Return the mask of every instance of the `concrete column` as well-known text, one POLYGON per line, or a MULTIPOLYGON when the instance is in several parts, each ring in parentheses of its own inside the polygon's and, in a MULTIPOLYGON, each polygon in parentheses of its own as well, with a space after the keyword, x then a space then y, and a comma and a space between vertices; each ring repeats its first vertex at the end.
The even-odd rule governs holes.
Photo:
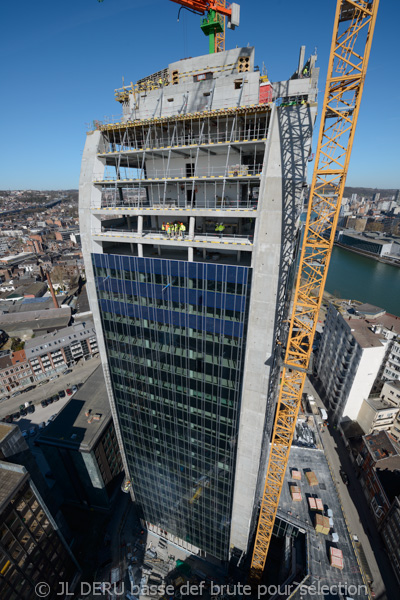
POLYGON ((206 259, 206 253, 207 253, 206 249, 203 249, 203 259, 206 259))
POLYGON ((139 257, 143 257, 143 244, 139 244, 137 245, 138 247, 138 255, 139 257))
POLYGON ((143 230, 143 216, 140 216, 139 214, 138 219, 137 227, 138 229, 138 233, 141 237, 142 236, 143 230))
POLYGON ((194 247, 189 247, 188 250, 188 262, 193 262, 194 253, 193 248, 194 247))
POLYGON ((193 239, 194 237, 195 219, 196 218, 191 216, 189 219, 189 238, 193 239))
POLYGON ((238 251, 237 254, 237 262, 240 263, 241 257, 241 251, 238 251))
POLYGON ((135 244, 131 243, 130 245, 130 249, 133 256, 135 253, 135 244))
POLYGON ((127 226, 130 231, 131 228, 131 216, 129 215, 127 215, 127 226))
POLYGON ((159 256, 161 256, 161 246, 157 246, 157 251, 159 256))

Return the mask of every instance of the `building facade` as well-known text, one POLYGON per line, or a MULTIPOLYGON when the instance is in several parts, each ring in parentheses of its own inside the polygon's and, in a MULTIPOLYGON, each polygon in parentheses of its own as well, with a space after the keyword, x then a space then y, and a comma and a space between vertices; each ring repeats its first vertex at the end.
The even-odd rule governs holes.
POLYGON ((360 481, 371 510, 378 524, 382 523, 390 508, 394 500, 400 493, 400 446, 387 431, 380 431, 363 437, 356 461, 360 469, 360 481))
POLYGON ((396 497, 386 516, 381 525, 380 530, 383 540, 387 550, 389 560, 397 579, 400 585, 400 497, 396 497))
POLYGON ((57 485, 62 490, 63 502, 81 505, 87 508, 109 509, 111 505, 111 498, 117 484, 122 482, 116 481, 122 470, 121 456, 113 422, 101 366, 99 366, 69 402, 65 405, 56 418, 41 434, 35 442, 40 446, 49 465, 57 485))
POLYGON ((357 421, 365 433, 373 433, 374 431, 387 430, 398 441, 400 437, 400 381, 393 382, 385 382, 380 395, 372 395, 366 400, 364 400, 357 418, 357 421))
POLYGON ((332 418, 336 422, 345 419, 356 420, 364 399, 368 398, 385 357, 386 349, 386 341, 383 335, 376 334, 372 331, 370 323, 360 317, 343 315, 332 305, 330 305, 327 314, 319 348, 315 363, 315 369, 325 391, 325 402, 332 418))
POLYGON ((31 384, 35 378, 34 372, 27 358, 24 350, 13 352, 10 349, 5 351, 0 351, 0 395, 8 395, 31 384))
POLYGON ((25 343, 25 353, 30 364, 36 380, 38 381, 64 369, 67 366, 72 365, 82 358, 86 358, 98 353, 96 333, 93 323, 88 322, 84 323, 77 323, 65 328, 40 336, 32 338, 25 343))
POLYGON ((308 63, 308 77, 303 77, 304 50, 292 79, 272 84, 254 68, 254 48, 238 48, 230 51, 178 61, 156 75, 138 81, 134 91, 124 88, 116 93, 124 114, 118 124, 96 124, 88 134, 83 157, 80 184, 80 223, 89 294, 110 401, 127 476, 148 528, 191 550, 227 560, 232 548, 247 552, 261 492, 277 385, 277 339, 284 337, 283 323, 288 309, 299 220, 306 183, 306 168, 315 116, 318 70, 313 56, 308 63))
POLYGON ((68 582, 72 592, 79 578, 79 568, 68 546, 60 533, 56 524, 24 467, 0 461, 0 517, 1 521, 0 542, 0 595, 3 600, 15 600, 35 597, 37 593, 37 585, 44 582, 50 587, 46 597, 54 600, 59 597, 59 582, 68 582))

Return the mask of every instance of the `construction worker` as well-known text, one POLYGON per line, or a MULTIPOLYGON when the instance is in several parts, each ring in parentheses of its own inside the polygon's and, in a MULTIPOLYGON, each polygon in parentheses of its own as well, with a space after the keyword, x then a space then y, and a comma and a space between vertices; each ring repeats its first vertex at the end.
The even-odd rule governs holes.
POLYGON ((303 70, 302 75, 303 73, 303 77, 308 77, 309 69, 308 71, 308 67, 307 64, 303 70))
POLYGON ((166 229, 166 226, 164 221, 162 224, 161 230, 162 228, 163 233, 166 229))
POLYGON ((160 76, 159 81, 159 87, 163 87, 163 80, 160 76))
POLYGON ((216 228, 215 226, 215 231, 219 233, 219 237, 222 238, 225 227, 223 224, 224 223, 217 223, 216 228))
POLYGON ((182 236, 182 240, 184 239, 184 235, 186 230, 186 227, 183 222, 181 222, 180 227, 181 234, 182 236))
POLYGON ((168 221, 165 226, 167 234, 168 239, 172 238, 171 237, 171 225, 168 221))
POLYGON ((174 224, 173 228, 174 226, 173 232, 174 230, 174 235, 175 239, 177 239, 179 234, 179 225, 178 223, 174 223, 174 224))

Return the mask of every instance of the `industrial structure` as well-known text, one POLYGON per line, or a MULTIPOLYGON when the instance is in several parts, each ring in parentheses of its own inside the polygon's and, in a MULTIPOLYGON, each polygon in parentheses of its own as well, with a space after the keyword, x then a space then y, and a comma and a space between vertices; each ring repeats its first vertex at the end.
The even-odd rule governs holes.
POLYGON ((273 83, 254 66, 254 48, 241 48, 178 61, 130 86, 116 91, 116 100, 122 104, 122 117, 116 124, 96 121, 87 136, 80 179, 80 224, 89 295, 112 410, 131 494, 142 510, 148 529, 189 550, 224 560, 248 553, 257 523, 260 500, 263 496, 252 564, 254 579, 261 578, 271 537, 293 435, 344 186, 378 2, 338 1, 320 138, 290 328, 286 326, 300 238, 298 234, 316 109, 318 71, 314 55, 304 62, 305 53, 302 47, 297 69, 288 80, 273 83), (338 33, 343 23, 349 33, 338 33), (280 375, 281 381, 278 405, 276 401, 280 375))

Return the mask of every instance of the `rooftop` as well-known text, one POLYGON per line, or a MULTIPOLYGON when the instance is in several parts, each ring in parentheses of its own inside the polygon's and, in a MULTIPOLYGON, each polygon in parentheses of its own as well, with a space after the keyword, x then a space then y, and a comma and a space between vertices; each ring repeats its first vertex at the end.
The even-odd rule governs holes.
POLYGON ((365 303, 358 306, 357 305, 356 312, 358 313, 365 316, 375 317, 386 314, 384 309, 383 309, 368 303, 365 303))
MULTIPOLYGON (((292 446, 279 505, 278 517, 296 526, 301 531, 305 531, 309 558, 308 567, 309 574, 329 586, 337 585, 339 581, 343 582, 350 582, 355 585, 364 585, 335 486, 323 451, 318 449, 304 448, 292 446), (308 500, 311 496, 321 498, 325 513, 328 508, 332 510, 334 526, 329 535, 315 532, 315 516, 317 512, 310 509, 308 500), (331 547, 340 549, 343 554, 343 570, 330 566, 329 553, 331 547), (290 492, 290 483, 295 483, 299 488, 302 497, 301 501, 293 502, 290 492), (305 474, 310 470, 314 473, 318 481, 318 485, 310 486, 305 474), (291 476, 293 468, 301 471, 301 480, 294 480, 291 476), (332 539, 332 530, 339 535, 339 541, 334 543, 332 539)), ((364 598, 361 593, 356 598, 364 598)))
POLYGON ((393 456, 400 455, 400 447, 392 436, 386 431, 381 431, 377 433, 365 435, 363 439, 366 446, 376 463, 381 463, 381 461, 393 456))
POLYGON ((85 383, 64 407, 53 422, 43 431, 38 440, 40 444, 60 446, 89 453, 111 420, 111 412, 102 369, 100 364, 85 383), (102 415, 98 421, 94 419, 88 424, 88 420, 97 414, 102 415), (84 413, 90 412, 89 417, 84 413))
POLYGON ((75 340, 82 340, 92 336, 96 335, 93 322, 91 321, 85 321, 87 322, 76 323, 71 326, 62 328, 31 339, 26 341, 24 349, 28 358, 30 358, 38 351, 43 350, 42 346, 47 349, 47 345, 49 346, 48 350, 54 349, 58 346, 63 346, 67 343, 72 342, 75 340))
POLYGON ((377 316, 373 321, 370 317, 370 324, 377 324, 381 325, 387 329, 394 332, 400 336, 400 317, 393 315, 389 313, 385 313, 385 314, 381 316, 377 316))
POLYGON ((71 318, 71 309, 68 307, 63 307, 58 309, 38 310, 27 312, 0 315, 0 328, 5 330, 7 333, 17 331, 24 329, 40 330, 41 329, 51 329, 59 327, 64 327, 68 325, 71 318))
POLYGON ((351 318, 346 321, 350 328, 353 335, 356 340, 361 347, 361 348, 382 347, 383 345, 377 334, 373 332, 370 328, 370 324, 363 319, 351 318))
POLYGON ((28 478, 28 474, 25 468, 21 466, 7 463, 7 462, 0 461, 0 511, 2 511, 8 504, 15 494, 18 489, 24 481, 28 478))
POLYGON ((377 397, 371 397, 370 395, 370 397, 366 399, 366 401, 371 408, 372 408, 376 411, 385 410, 391 410, 396 409, 396 406, 388 401, 389 400, 385 400, 379 396, 377 397))

